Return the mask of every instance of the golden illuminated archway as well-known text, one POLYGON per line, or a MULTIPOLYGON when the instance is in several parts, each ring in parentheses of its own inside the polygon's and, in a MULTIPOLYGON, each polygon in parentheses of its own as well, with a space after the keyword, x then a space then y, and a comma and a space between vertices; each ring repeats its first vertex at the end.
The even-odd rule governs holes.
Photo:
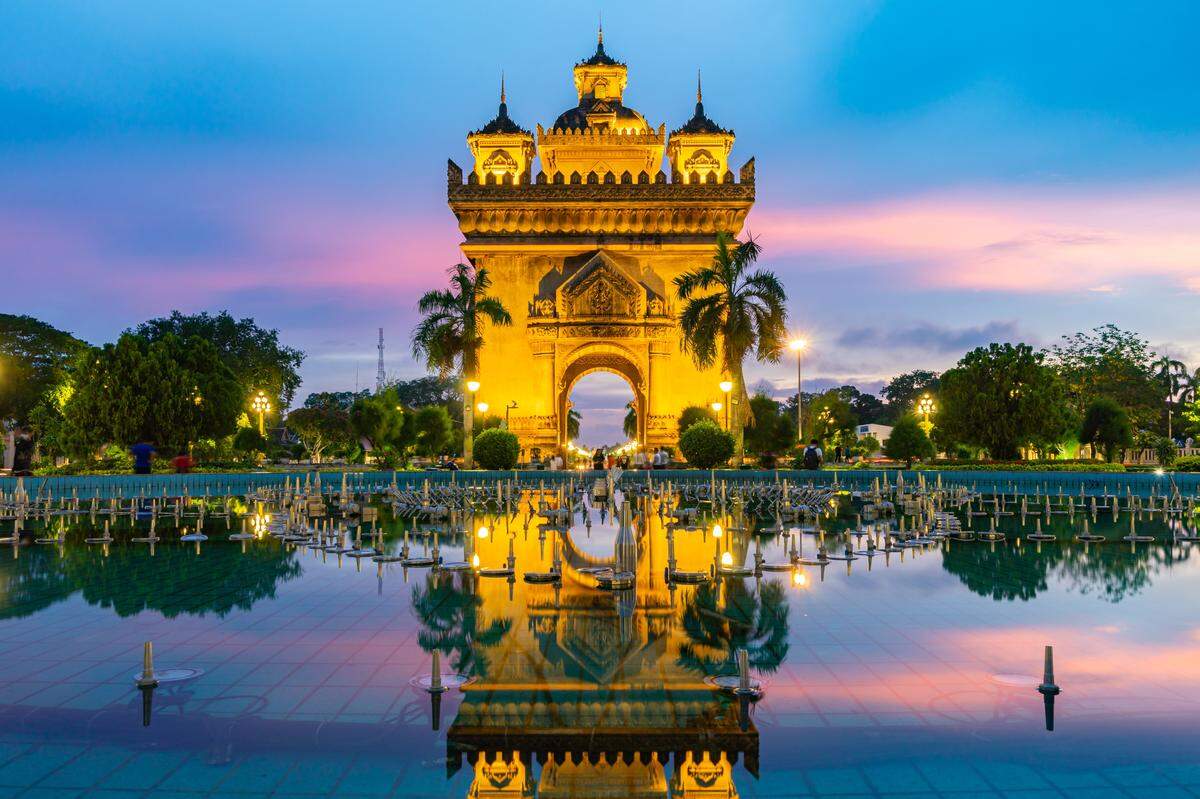
POLYGON ((689 405, 707 406, 719 397, 717 369, 699 370, 681 349, 673 282, 678 275, 711 262, 717 233, 738 234, 755 199, 754 161, 747 161, 736 180, 727 163, 734 136, 706 116, 698 94, 694 116, 667 137, 665 125, 651 126, 642 115, 625 105, 628 67, 599 50, 572 70, 579 105, 561 113, 548 130, 538 124, 535 137, 508 117, 503 97, 497 117, 468 138, 475 162, 467 173, 451 160, 448 165, 448 199, 463 235, 462 253, 478 267, 487 267, 494 283, 491 291, 513 315, 512 327, 487 329, 480 361, 478 399, 494 408, 510 407, 509 422, 525 449, 553 450, 564 445, 570 387, 584 374, 599 370, 613 371, 631 383, 638 415, 638 440, 648 447, 676 445, 678 415, 689 405), (543 168, 532 176, 535 160, 543 168))

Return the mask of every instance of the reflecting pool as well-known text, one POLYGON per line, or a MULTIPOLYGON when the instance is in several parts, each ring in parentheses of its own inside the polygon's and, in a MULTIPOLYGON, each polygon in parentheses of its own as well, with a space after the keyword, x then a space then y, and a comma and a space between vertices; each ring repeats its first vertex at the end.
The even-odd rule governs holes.
POLYGON ((271 490, 253 496, 57 502, 3 510, 0 547, 0 796, 784 797, 1188 796, 1200 794, 1200 657, 1198 520, 1195 497, 1003 496, 888 486, 860 493, 770 485, 723 494, 716 485, 647 486, 630 481, 538 490, 417 488, 358 497, 271 490), (147 641, 152 642, 157 686, 137 688, 147 641), (1039 692, 1048 644, 1060 693, 1039 692), (742 678, 762 695, 737 692, 742 678))

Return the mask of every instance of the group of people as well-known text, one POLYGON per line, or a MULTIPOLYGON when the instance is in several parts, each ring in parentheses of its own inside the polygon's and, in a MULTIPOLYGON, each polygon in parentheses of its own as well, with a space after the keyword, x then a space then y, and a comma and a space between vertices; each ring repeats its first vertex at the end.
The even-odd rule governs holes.
POLYGON ((592 466, 594 470, 605 470, 614 468, 642 470, 647 469, 666 469, 670 463, 671 457, 669 452, 664 448, 660 447, 651 452, 636 451, 631 455, 627 453, 614 454, 601 447, 594 452, 592 458, 592 466))
MULTIPOLYGON (((151 441, 141 440, 129 448, 134 461, 133 469, 135 474, 150 474, 152 470, 152 460, 158 452, 151 441)), ((188 474, 195 465, 194 459, 187 450, 181 450, 171 461, 171 465, 176 474, 188 474)))

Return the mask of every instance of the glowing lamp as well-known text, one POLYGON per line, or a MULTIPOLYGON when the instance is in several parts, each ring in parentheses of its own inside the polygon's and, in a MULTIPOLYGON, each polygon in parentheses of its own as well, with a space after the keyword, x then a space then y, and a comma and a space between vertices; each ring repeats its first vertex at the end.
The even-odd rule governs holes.
POLYGON ((472 567, 478 569, 480 565, 480 558, 477 553, 472 556, 472 567))
POLYGON ((723 534, 723 527, 719 524, 714 524, 713 529, 713 534, 714 538, 721 538, 723 534))
POLYGON ((473 393, 478 391, 480 387, 480 382, 473 380, 469 380, 466 384, 468 391, 473 393))
POLYGON ((722 567, 727 568, 732 567, 733 563, 733 557, 729 551, 725 551, 721 556, 721 563, 722 567))
POLYGON ((711 409, 715 412, 720 412, 724 405, 720 402, 712 402, 711 405, 711 409))
POLYGON ((807 575, 802 571, 797 570, 792 573, 792 584, 798 587, 804 587, 807 583, 807 575))
POLYGON ((481 539, 486 539, 489 535, 489 529, 485 526, 481 526, 477 532, 477 537, 481 539))
POLYGON ((799 352, 806 348, 807 344, 806 340, 802 338, 798 338, 790 341, 789 343, 789 347, 792 351, 799 352))
POLYGON ((480 413, 485 413, 489 410, 489 405, 485 402, 479 402, 476 407, 480 413))
POLYGON ((719 383, 719 386, 722 392, 727 393, 731 392, 733 387, 733 382, 728 380, 724 380, 719 383))

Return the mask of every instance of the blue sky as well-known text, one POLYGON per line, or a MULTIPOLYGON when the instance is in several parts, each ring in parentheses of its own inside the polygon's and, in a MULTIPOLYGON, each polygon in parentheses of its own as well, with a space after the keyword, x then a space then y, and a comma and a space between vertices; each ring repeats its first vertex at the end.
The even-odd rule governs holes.
MULTIPOLYGON (((468 160, 464 135, 494 115, 499 71, 506 71, 510 114, 527 127, 548 123, 574 101, 569 67, 593 49, 596 18, 603 11, 607 49, 631 67, 626 101, 654 122, 675 126, 690 116, 696 68, 703 69, 707 113, 738 133, 734 160, 757 157, 759 199, 748 225, 789 290, 794 326, 814 340, 807 372, 815 387, 851 381, 870 388, 905 368, 950 366, 966 348, 998 338, 1048 345, 1061 335, 1109 322, 1142 332, 1155 347, 1200 365, 1200 83, 1194 32, 1200 28, 1200 4, 1180 2, 751 2, 522 4, 518 12, 471 4, 163 2, 108 0, 103 3, 7 3, 0 8, 0 255, 11 310, 33 314, 98 343, 145 318, 172 310, 226 309, 280 329, 285 340, 308 351, 305 389, 342 388, 373 381, 375 328, 387 330, 391 374, 416 376, 405 347, 417 293, 438 283, 460 240, 444 200, 444 159, 468 160)), ((592 440, 617 439, 624 386, 595 377, 579 398, 592 440)), ((787 364, 755 366, 751 374, 786 389, 795 370, 787 364)))

